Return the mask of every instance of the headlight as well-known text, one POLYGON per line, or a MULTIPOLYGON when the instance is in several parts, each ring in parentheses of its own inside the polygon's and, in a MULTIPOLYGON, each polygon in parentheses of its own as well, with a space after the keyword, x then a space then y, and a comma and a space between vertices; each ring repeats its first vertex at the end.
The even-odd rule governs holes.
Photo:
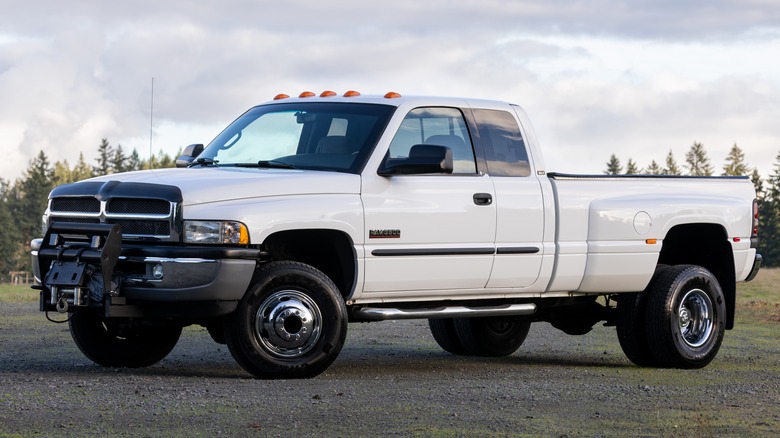
POLYGON ((40 235, 45 236, 48 229, 48 214, 43 214, 41 219, 42 233, 43 234, 40 235))
POLYGON ((235 221, 184 221, 184 243, 211 244, 249 244, 249 236, 247 228, 243 223, 235 221))

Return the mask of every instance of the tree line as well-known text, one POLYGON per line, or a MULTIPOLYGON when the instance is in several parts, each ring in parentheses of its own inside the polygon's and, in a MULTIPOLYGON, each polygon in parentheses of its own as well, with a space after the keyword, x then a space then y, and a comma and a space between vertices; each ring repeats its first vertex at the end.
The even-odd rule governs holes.
MULTIPOLYGON (((22 176, 12 183, 0 177, 0 265, 0 281, 8 281, 9 271, 31 271, 30 241, 42 235, 41 215, 46 209, 49 193, 55 186, 101 175, 153 168, 175 167, 175 159, 161 152, 146 159, 141 159, 135 148, 128 155, 121 145, 112 146, 107 139, 102 139, 98 147, 98 154, 94 164, 86 163, 82 152, 72 166, 67 160, 51 163, 43 150, 31 161, 22 176)), ((755 187, 760 209, 759 236, 760 240, 759 249, 764 256, 764 266, 780 266, 780 152, 777 156, 772 173, 767 179, 763 179, 756 168, 746 164, 744 152, 735 143, 726 158, 720 176, 749 176, 755 187)), ((684 164, 679 165, 671 149, 660 163, 654 160, 643 169, 630 157, 624 168, 616 155, 612 154, 606 164, 605 174, 634 174, 712 176, 716 174, 703 144, 695 142, 685 155, 684 164)))
MULTIPOLYGON (((772 174, 766 179, 762 178, 757 168, 749 165, 745 160, 745 155, 741 148, 735 143, 731 148, 725 160, 719 176, 748 176, 755 187, 759 209, 759 251, 763 257, 763 266, 772 267, 780 266, 780 151, 776 157, 772 170, 772 174)), ((636 162, 629 158, 624 169, 617 155, 612 154, 606 163, 605 174, 615 175, 620 174, 679 175, 698 176, 715 176, 715 170, 703 145, 695 141, 686 153, 684 164, 679 166, 671 149, 661 164, 654 160, 645 168, 640 168, 636 162)))
POLYGON ((58 185, 79 181, 91 177, 115 173, 154 168, 175 167, 175 158, 161 152, 143 160, 135 148, 128 154, 119 143, 114 147, 106 139, 102 139, 98 147, 98 154, 94 164, 87 163, 82 152, 72 166, 67 160, 51 163, 45 152, 41 150, 36 157, 31 160, 23 174, 12 183, 0 177, 0 266, 0 282, 10 281, 9 271, 24 271, 31 272, 30 240, 42 236, 42 222, 41 217, 47 206, 49 192, 58 185))

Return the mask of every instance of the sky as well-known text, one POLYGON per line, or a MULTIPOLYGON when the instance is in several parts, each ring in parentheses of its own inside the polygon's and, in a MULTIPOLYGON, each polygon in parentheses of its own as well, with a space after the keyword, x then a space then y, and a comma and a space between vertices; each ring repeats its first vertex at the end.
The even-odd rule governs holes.
POLYGON ((94 164, 102 137, 128 153, 135 148, 143 158, 162 152, 172 155, 189 143, 207 143, 243 111, 280 93, 358 90, 364 94, 440 95, 504 100, 521 105, 532 120, 550 172, 602 173, 612 153, 625 164, 630 157, 642 168, 654 160, 662 164, 670 149, 681 166, 692 143, 702 143, 717 174, 734 143, 744 151, 747 162, 767 178, 780 152, 780 2, 769 0, 510 1, 395 0, 388 2, 345 0, 284 2, 251 0, 190 1, 0 0, 0 178, 11 182, 22 176, 31 159, 43 150, 52 163, 67 160, 72 167, 81 152, 88 163, 94 164))

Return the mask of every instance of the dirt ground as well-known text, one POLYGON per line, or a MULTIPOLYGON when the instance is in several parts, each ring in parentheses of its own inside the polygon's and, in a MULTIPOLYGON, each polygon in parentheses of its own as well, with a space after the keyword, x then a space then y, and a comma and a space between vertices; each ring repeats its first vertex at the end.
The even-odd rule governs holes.
POLYGON ((637 368, 621 352, 614 328, 598 326, 585 336, 567 336, 543 322, 533 325, 528 339, 518 352, 506 358, 457 357, 444 352, 435 344, 425 321, 395 321, 350 325, 346 346, 332 367, 315 379, 291 381, 263 381, 253 379, 234 362, 225 346, 214 343, 202 327, 188 327, 174 351, 161 363, 141 370, 99 368, 81 355, 71 339, 66 324, 50 324, 32 303, 0 303, 0 436, 395 436, 775 436, 780 427, 780 346, 777 323, 738 323, 736 329, 728 332, 718 357, 706 368, 694 371, 637 368))

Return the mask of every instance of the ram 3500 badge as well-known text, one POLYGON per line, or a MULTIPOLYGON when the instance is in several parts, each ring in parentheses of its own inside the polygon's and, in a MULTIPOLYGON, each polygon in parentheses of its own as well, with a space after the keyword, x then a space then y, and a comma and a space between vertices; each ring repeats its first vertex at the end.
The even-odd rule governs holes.
POLYGON ((435 341, 451 354, 490 356, 512 355, 524 341, 531 323, 543 320, 571 335, 585 334, 599 321, 616 326, 619 342, 630 361, 642 366, 699 368, 715 358, 726 330, 734 326, 736 283, 752 279, 762 260, 756 252, 758 214, 753 186, 747 178, 706 178, 568 175, 548 172, 529 120, 519 106, 500 102, 436 97, 365 96, 327 92, 318 97, 308 92, 295 99, 282 95, 241 115, 207 146, 190 145, 176 163, 182 168, 109 175, 54 188, 44 217, 45 236, 32 243, 42 311, 66 313, 74 342, 89 359, 103 366, 140 367, 159 362, 173 349, 185 325, 202 324, 216 341, 226 344, 239 365, 259 378, 312 377, 322 372, 335 360, 344 344, 348 322, 427 318, 435 341))

